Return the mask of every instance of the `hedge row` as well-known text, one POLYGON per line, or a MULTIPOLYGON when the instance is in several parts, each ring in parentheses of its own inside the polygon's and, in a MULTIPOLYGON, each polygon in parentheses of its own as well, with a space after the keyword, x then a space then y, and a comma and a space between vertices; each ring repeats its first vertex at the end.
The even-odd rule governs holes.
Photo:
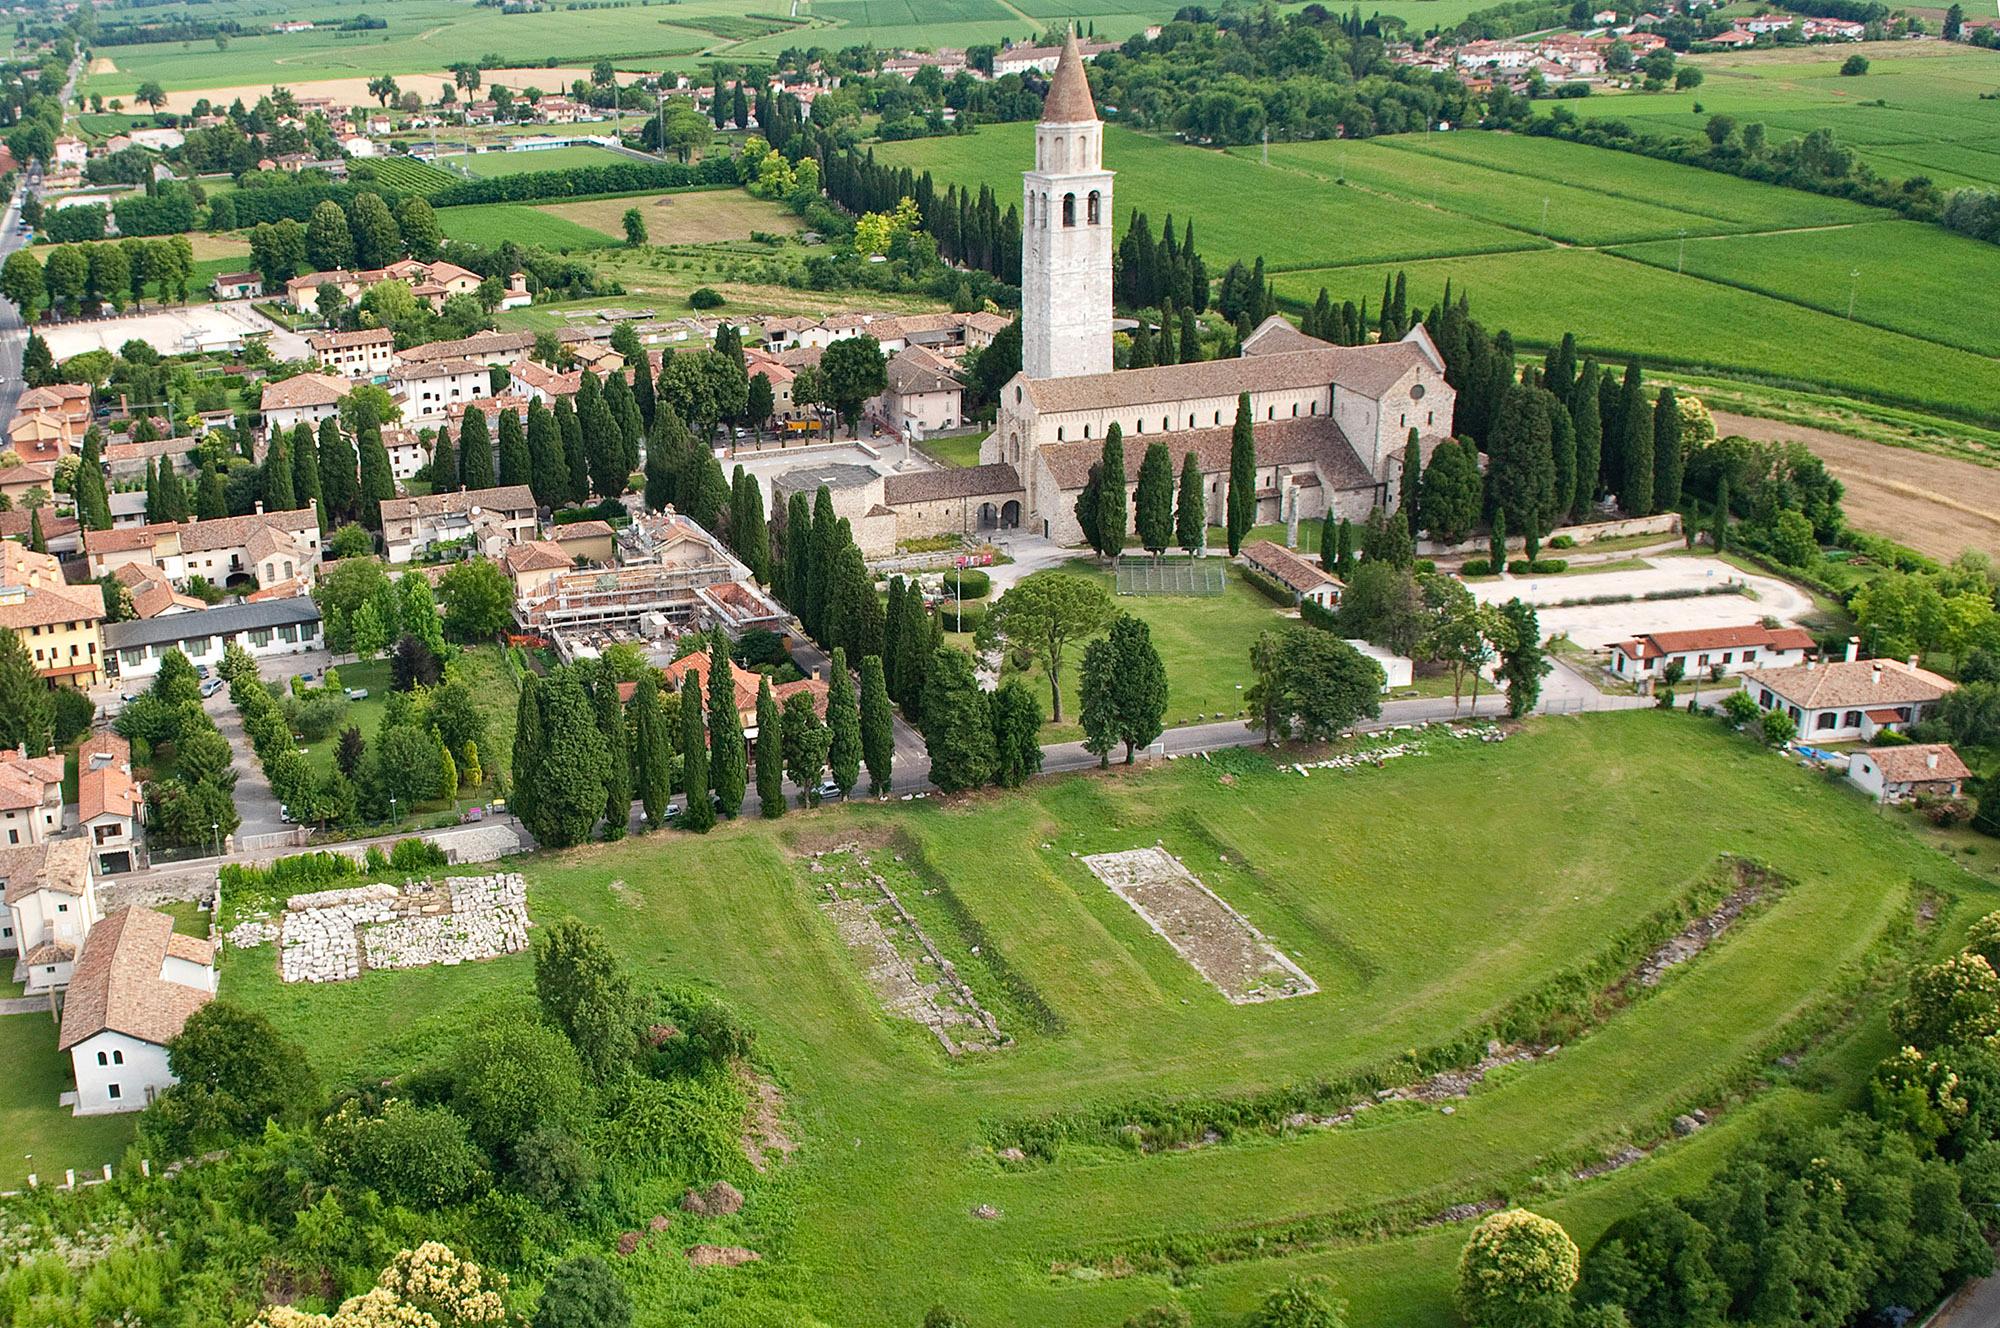
POLYGON ((667 162, 626 161, 615 165, 522 173, 461 182, 445 187, 429 196, 435 208, 490 203, 521 202, 581 196, 679 189, 698 185, 739 183, 734 161, 726 156, 715 156, 691 165, 667 162))

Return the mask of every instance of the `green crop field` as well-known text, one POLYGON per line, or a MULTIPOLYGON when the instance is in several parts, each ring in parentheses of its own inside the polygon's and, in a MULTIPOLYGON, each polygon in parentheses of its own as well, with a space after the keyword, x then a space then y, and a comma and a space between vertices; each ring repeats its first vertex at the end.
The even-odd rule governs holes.
POLYGON ((2000 101, 1980 99, 2000 88, 2000 54, 1959 45, 1895 43, 1802 47, 1690 57, 1706 76, 1699 88, 1683 92, 1639 93, 1542 104, 1547 110, 1559 105, 1585 117, 1620 119, 1643 131, 1696 136, 1713 113, 1764 123, 1772 140, 1782 140, 1824 127, 1890 179, 1926 173, 1946 188, 1974 182, 2000 183, 2000 156, 1949 150, 1990 148, 2000 133, 2000 101), (1840 64, 1857 50, 1870 60, 1869 72, 1859 77, 1841 77, 1840 64))
POLYGON ((1275 280, 1280 299, 1309 304, 1325 286, 1333 298, 1379 301, 1385 275, 1408 271, 1411 305, 1423 309, 1440 296, 1446 280, 1469 294, 1474 314, 1490 327, 1510 329, 1518 343, 1540 347, 1570 330, 1590 352, 1619 363, 1628 355, 1658 366, 1719 369, 1757 379, 1800 383, 1981 420, 2000 420, 2000 380, 1990 358, 1695 277, 1632 262, 1598 251, 1573 249, 1531 254, 1473 257, 1394 266, 1340 268, 1282 273, 1275 280))
POLYGON ((1686 272, 1846 317, 1852 293, 1854 320, 1989 356, 2000 355, 2000 327, 1986 302, 1966 296, 2000 278, 2000 248, 1921 223, 1898 221, 1791 233, 1690 239, 1683 250, 1676 241, 1622 247, 1614 252, 1667 269, 1683 264, 1686 272))
POLYGON ((397 191, 429 194, 455 182, 457 177, 428 163, 404 157, 391 157, 370 162, 380 183, 397 191))
POLYGON ((605 248, 618 242, 602 232, 541 211, 531 205, 506 203, 502 204, 480 204, 441 208, 436 214, 447 238, 494 247, 508 241, 561 251, 605 248))
MULTIPOLYGON (((1156 234, 1170 213, 1180 222, 1195 217, 1199 248, 1212 265, 1262 254, 1273 268, 1313 267, 1335 262, 1371 262, 1539 247, 1546 242, 1489 222, 1368 194, 1295 173, 1273 173, 1246 159, 1216 151, 1190 157, 1196 150, 1112 126, 1105 133, 1105 164, 1117 173, 1115 192, 1120 233, 1134 209, 1149 213, 1156 234)), ((986 125, 973 135, 879 144, 874 150, 879 161, 932 171, 939 183, 992 184, 1003 205, 1021 198, 1021 172, 1033 163, 1033 125, 986 125)))
MULTIPOLYGON (((780 1086, 795 1157, 752 1185, 732 1235, 762 1261, 695 1282, 672 1242, 619 1262, 653 1325, 699 1309, 713 1322, 789 1322, 769 1302, 798 1299, 829 1324, 911 1325, 939 1300, 973 1323, 1102 1328, 1151 1303, 1180 1302, 1204 1325, 1234 1324, 1261 1292, 1297 1271, 1335 1274, 1359 1324, 1447 1328, 1450 1270, 1468 1227, 1422 1223, 1451 1205, 1512 1196, 1564 1222, 1582 1245, 1652 1195, 1691 1188, 1751 1131, 1776 1118, 1819 1118, 1846 1104, 1887 1042, 1870 1005, 1889 983, 1856 984, 1859 966, 1945 942, 2000 895, 1877 815, 1862 799, 1706 722, 1649 711, 1536 721, 1501 745, 1433 737, 1428 755, 1302 778, 1245 752, 1113 777, 1070 776, 959 803, 862 804, 521 860, 538 922, 575 914, 601 926, 643 980, 694 981, 727 997, 757 1030, 757 1057, 780 1086), (1641 918, 1675 905, 1729 853, 1752 855, 1784 878, 1783 891, 1660 984, 1565 1038, 1561 1054, 1494 1073, 1448 1114, 1416 1104, 1382 1106, 1347 1128, 1261 1132, 1156 1154, 1074 1136, 1045 1161, 1002 1162, 995 1141, 1048 1112, 1110 1110, 1137 1099, 1197 1102, 1360 1071, 1480 1029, 1504 1006, 1575 971, 1641 918), (803 850, 861 843, 1016 1045, 951 1061, 919 1026, 885 1014, 831 920, 803 850), (1282 947, 1321 990, 1267 1004, 1230 1005, 1076 858, 1160 843, 1282 947), (1655 1152, 1605 1178, 1580 1182, 1571 1171, 1630 1143, 1655 1152), (1728 1105, 1718 1124, 1682 1141, 1668 1127, 1676 1113, 1728 1105), (1912 930, 1918 895, 1949 901, 1937 928, 1912 930), (1591 774, 1562 780, 1563 816, 1547 816, 1551 770, 1591 774)), ((268 948, 226 952, 223 988, 304 1043, 324 1083, 396 1074, 492 1012, 532 998, 528 957, 284 988, 268 948)))
POLYGON ((527 173, 615 165, 631 159, 608 149, 588 144, 555 148, 469 154, 440 158, 446 169, 463 171, 477 179, 527 173))

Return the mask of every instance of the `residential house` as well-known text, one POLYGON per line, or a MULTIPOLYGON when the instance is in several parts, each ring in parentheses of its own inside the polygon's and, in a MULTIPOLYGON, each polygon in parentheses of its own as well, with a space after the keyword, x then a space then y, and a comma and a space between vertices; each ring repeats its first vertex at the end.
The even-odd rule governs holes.
POLYGON ((511 387, 552 408, 556 400, 566 398, 573 400, 580 388, 581 371, 563 372, 551 369, 532 359, 522 358, 510 366, 511 387))
POLYGON ((349 379, 376 380, 390 372, 394 355, 395 335, 389 328, 370 328, 361 330, 311 334, 305 339, 314 352, 319 366, 328 373, 349 379))
POLYGON ((244 271, 216 274, 211 283, 211 290, 216 300, 228 300, 258 298, 263 294, 264 284, 260 273, 253 271, 244 271))
POLYGON ((614 529, 601 519, 555 525, 547 538, 574 563, 593 563, 608 566, 614 558, 614 529))
POLYGON ((0 496, 5 498, 10 509, 28 510, 32 505, 29 497, 38 490, 44 503, 54 497, 54 464, 49 462, 25 462, 0 470, 0 496))
POLYGON ((193 663, 218 666, 227 644, 239 644, 255 659, 308 652, 320 646, 320 614, 311 595, 297 594, 285 598, 225 604, 194 613, 180 613, 110 624, 105 630, 105 651, 117 676, 129 682, 150 679, 169 652, 178 649, 193 663))
MULTIPOLYGON (((25 545, 30 541, 35 523, 35 516, 39 514, 44 543, 52 554, 67 555, 81 552, 81 527, 73 515, 58 515, 53 507, 45 506, 32 512, 24 509, 0 510, 0 540, 12 541, 25 545)), ((117 510, 117 495, 112 495, 114 518, 117 510)))
POLYGON ((53 751, 31 757, 24 744, 19 750, 0 749, 0 843, 8 847, 41 844, 61 833, 64 823, 63 789, 64 757, 53 751))
POLYGON ((535 539, 509 545, 498 561, 514 586, 514 602, 525 605, 541 598, 556 577, 573 569, 573 559, 560 544, 550 540, 535 539))
POLYGON ((322 559, 316 499, 304 508, 266 513, 260 501, 251 515, 86 532, 83 542, 92 579, 112 573, 125 563, 146 562, 157 566, 175 583, 183 586, 197 574, 219 588, 250 581, 263 586, 296 579, 313 581, 322 559))
POLYGON ((155 438, 144 441, 122 441, 107 443, 102 447, 102 461, 107 479, 114 483, 143 483, 149 466, 163 466, 177 473, 189 475, 199 472, 194 453, 203 440, 190 435, 176 438, 155 438))
POLYGON ((65 134, 55 139, 53 151, 53 164, 58 168, 70 168, 79 170, 86 164, 89 154, 88 146, 84 140, 73 135, 65 134))
POLYGON ((1816 643, 1809 633, 1798 627, 1769 628, 1753 625, 1646 633, 1611 645, 1611 670, 1627 680, 1658 679, 1675 661, 1681 665, 1682 676, 1693 681, 1706 678, 1719 669, 1725 675, 1741 674, 1753 668, 1782 669, 1803 664, 1816 643))
POLYGON ((396 352, 393 357, 397 363, 414 364, 442 360, 465 360, 482 364, 490 368, 510 366, 533 349, 535 337, 529 332, 484 332, 467 338, 429 343, 396 352))
POLYGON ((129 742, 115 731, 103 730, 90 735, 78 748, 78 828, 96 857, 96 871, 101 874, 124 873, 142 865, 137 857, 144 816, 144 800, 140 784, 133 779, 129 742))
POLYGON ((1796 722, 1801 742, 1869 741, 1884 730, 1901 730, 1921 719, 1925 711, 1957 688, 1953 682, 1918 666, 1914 656, 1906 662, 1884 659, 1828 662, 1777 669, 1758 669, 1743 673, 1743 690, 1764 710, 1781 709, 1796 722))
POLYGON ((538 507, 531 491, 525 484, 388 499, 381 504, 385 550, 390 564, 407 563, 422 556, 435 544, 466 540, 487 556, 497 556, 508 545, 539 535, 538 507))
POLYGON ((92 925, 100 918, 88 845, 80 838, 70 837, 0 850, 0 879, 11 930, 11 949, 18 955, 14 976, 30 997, 60 990, 71 983, 78 954, 92 925))
MULTIPOLYGON (((996 52, 993 64, 993 77, 997 79, 1012 74, 1025 74, 1031 71, 1047 76, 1055 72, 1064 48, 1059 45, 1013 45, 996 52)), ((1117 49, 1114 42, 1079 42, 1079 49, 1084 61, 1089 62, 1106 51, 1117 49)))
POLYGON ((265 383, 260 405, 267 429, 290 430, 302 423, 317 427, 322 420, 339 417, 339 402, 353 389, 351 380, 322 373, 306 373, 276 382, 265 383))
POLYGON ((213 999, 217 984, 212 942, 176 932, 169 914, 134 906, 117 910, 89 930, 64 1005, 57 1049, 70 1055, 77 1091, 75 1115, 90 1115, 142 1110, 162 1091, 178 1082, 168 1063, 167 1045, 179 1034, 190 1016, 213 999))
MULTIPOLYGON (((763 675, 750 671, 730 660, 732 690, 745 740, 754 745, 758 737, 757 704, 763 675)), ((661 669, 664 685, 684 695, 706 696, 708 687, 709 654, 705 651, 697 651, 674 661, 661 669)), ((825 680, 817 677, 773 685, 773 694, 781 709, 790 696, 803 692, 812 695, 816 710, 824 717, 828 687, 825 680)))
POLYGON ((14 417, 8 426, 8 444, 23 462, 51 462, 81 450, 84 435, 93 424, 90 386, 81 384, 52 384, 26 390, 17 400, 14 417))
POLYGON ((1930 743, 1865 748, 1850 755, 1847 778, 1879 802, 1901 802, 1921 795, 1955 797, 1960 793, 1963 782, 1974 774, 1950 744, 1930 743))
POLYGON ((962 413, 963 384, 953 375, 951 363, 937 354, 917 345, 894 352, 885 367, 886 391, 868 403, 869 412, 902 435, 923 437, 963 425, 962 413))
POLYGON ((1319 566, 1317 562, 1306 558, 1269 540, 1259 540, 1244 544, 1241 549, 1241 557, 1251 569, 1278 582, 1290 592, 1295 604, 1309 601, 1329 610, 1339 604, 1344 588, 1343 583, 1319 566))
POLYGON ((491 387, 490 372, 485 365, 465 360, 447 359, 397 365, 388 371, 390 391, 403 403, 405 420, 415 423, 431 423, 446 417, 450 405, 490 395, 491 387))
POLYGON ((168 613, 201 611, 208 607, 206 601, 177 591, 163 569, 150 562, 132 562, 119 565, 111 575, 125 588, 130 599, 133 615, 139 618, 154 618, 168 613))
POLYGON ((424 466, 429 464, 433 450, 434 432, 409 428, 393 427, 382 430, 382 440, 390 461, 392 476, 399 482, 413 478, 424 466))
POLYGON ((0 544, 0 625, 15 632, 43 678, 75 687, 88 687, 100 682, 102 669, 99 626, 106 615, 100 589, 94 585, 69 585, 63 577, 59 560, 52 555, 37 553, 23 545, 9 541, 0 544))

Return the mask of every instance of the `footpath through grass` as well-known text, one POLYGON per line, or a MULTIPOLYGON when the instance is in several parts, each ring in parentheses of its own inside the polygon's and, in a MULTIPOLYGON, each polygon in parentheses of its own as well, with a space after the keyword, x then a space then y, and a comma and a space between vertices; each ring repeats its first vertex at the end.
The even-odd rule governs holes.
MULTIPOLYGON (((799 1157, 751 1196, 742 1238, 764 1257, 714 1295, 755 1300, 784 1287, 830 1323, 901 1326, 941 1299, 970 1321, 1103 1328, 1148 1303, 1175 1301, 1220 1324, 1293 1271, 1334 1270, 1368 1323, 1425 1328, 1449 1325, 1448 1273, 1466 1229, 1324 1242, 1311 1232, 1401 1230, 1451 1204, 1506 1195, 1560 1216, 1584 1243, 1649 1194, 1691 1186, 1764 1117, 1822 1111, 1845 1100, 1882 1037, 1872 1018, 1788 1072, 1773 1065, 1782 1026, 1817 1027, 1868 956, 1895 958, 1908 943, 1917 889, 1949 900, 1934 944, 2000 897, 1851 797, 1705 720, 1647 711, 1536 721, 1503 744, 1444 739, 1428 754, 1301 779, 1247 754, 1106 777, 1072 776, 951 803, 859 804, 527 859, 532 913, 541 923, 572 912, 602 926, 644 980, 691 980, 727 995, 758 1030, 758 1055, 780 1082, 799 1157), (1054 1162, 1003 1166, 989 1145, 998 1124, 1146 1099, 1244 1093, 1354 1070, 1457 1036, 1601 951, 1617 931, 1678 899, 1726 853, 1750 854, 1787 878, 1784 892, 1659 986, 1544 1061, 1495 1075, 1454 1111, 1382 1109, 1362 1127, 1243 1139, 1153 1157, 1111 1147, 1063 1148, 1054 1162), (947 955, 980 947, 982 997, 1018 1043, 1012 1050, 948 1062, 928 1033, 883 1013, 795 851, 854 841, 891 848, 926 885, 920 910, 947 955), (1322 990, 1268 1005, 1231 1006, 1080 864, 1078 854, 1163 844, 1294 958, 1322 990), (1673 1114, 1738 1095, 1723 1124, 1595 1183, 1568 1174, 1621 1144, 1663 1141, 1673 1114), (1171 1247, 1204 1262, 1178 1280, 1161 1271, 1116 1275, 1120 1259, 1171 1247), (1238 1258, 1289 1232, 1303 1241, 1296 1258, 1238 1258), (1113 1270, 1088 1279, 1051 1273, 1057 1265, 1113 1270)), ((281 989, 267 948, 227 956, 224 990, 267 1011, 330 1081, 392 1073, 532 987, 527 958, 281 989)))

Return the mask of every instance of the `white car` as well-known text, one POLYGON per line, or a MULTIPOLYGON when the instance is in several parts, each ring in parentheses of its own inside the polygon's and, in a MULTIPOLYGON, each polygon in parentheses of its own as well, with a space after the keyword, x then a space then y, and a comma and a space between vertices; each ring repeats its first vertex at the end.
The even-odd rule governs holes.
POLYGON ((350 701, 366 700, 370 691, 366 688, 347 688, 345 694, 350 701))

